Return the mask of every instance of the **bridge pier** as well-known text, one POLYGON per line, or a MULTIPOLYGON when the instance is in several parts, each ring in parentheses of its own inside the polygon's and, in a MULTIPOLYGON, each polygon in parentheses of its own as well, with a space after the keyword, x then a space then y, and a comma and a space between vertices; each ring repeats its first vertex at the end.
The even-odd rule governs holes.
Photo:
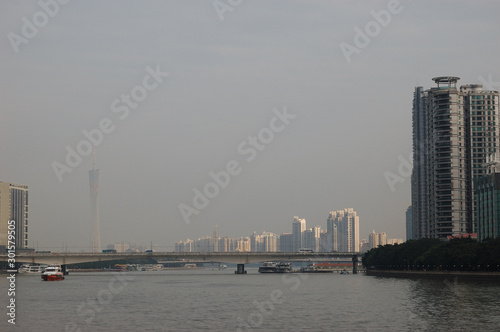
POLYGON ((69 272, 67 270, 67 265, 63 264, 65 265, 61 265, 61 268, 63 275, 69 275, 69 272))
POLYGON ((353 265, 353 274, 357 274, 358 272, 358 257, 356 254, 355 257, 354 255, 352 259, 353 265))
POLYGON ((246 274, 247 272, 246 270, 245 272, 244 265, 245 264, 237 264, 237 271, 236 269, 235 274, 246 274))

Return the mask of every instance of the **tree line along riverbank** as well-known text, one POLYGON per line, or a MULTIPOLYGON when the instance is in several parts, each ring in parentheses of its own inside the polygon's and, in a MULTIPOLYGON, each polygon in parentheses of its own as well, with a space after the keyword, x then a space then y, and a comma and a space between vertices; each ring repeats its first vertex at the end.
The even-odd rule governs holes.
POLYGON ((430 239, 410 240, 404 243, 400 244, 380 246, 369 251, 364 255, 362 261, 367 270, 420 271, 453 271, 476 272, 500 272, 500 238, 491 239, 480 242, 474 239, 468 238, 456 238, 445 242, 437 239, 430 239))

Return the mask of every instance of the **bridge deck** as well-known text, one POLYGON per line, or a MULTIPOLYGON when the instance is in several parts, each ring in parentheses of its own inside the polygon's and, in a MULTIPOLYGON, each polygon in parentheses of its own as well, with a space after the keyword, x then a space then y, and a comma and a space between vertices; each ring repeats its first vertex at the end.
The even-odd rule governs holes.
MULTIPOLYGON (((257 263, 267 261, 327 260, 334 258, 350 259, 354 257, 360 258, 360 253, 310 253, 260 253, 256 252, 242 253, 218 253, 196 252, 188 253, 166 252, 128 253, 55 253, 34 253, 30 254, 24 253, 18 253, 16 256, 16 262, 37 264, 71 264, 115 260, 152 258, 156 260, 174 259, 195 260, 201 262, 215 262, 240 264, 257 263)), ((0 255, 0 261, 8 261, 8 256, 5 254, 0 255)))

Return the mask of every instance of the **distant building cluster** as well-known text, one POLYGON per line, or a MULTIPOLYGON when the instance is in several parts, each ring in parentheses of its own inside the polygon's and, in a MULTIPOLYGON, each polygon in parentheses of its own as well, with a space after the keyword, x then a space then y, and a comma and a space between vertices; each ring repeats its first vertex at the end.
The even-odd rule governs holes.
POLYGON ((145 251, 150 249, 151 248, 146 245, 142 244, 136 245, 138 244, 133 244, 121 242, 122 243, 116 243, 107 245, 105 250, 109 251, 109 250, 113 251, 117 253, 134 252, 145 252, 145 251))
POLYGON ((385 232, 377 233, 376 234, 374 230, 368 235, 368 240, 364 239, 361 240, 361 247, 360 252, 363 253, 380 246, 389 245, 399 244, 403 243, 403 239, 389 238, 387 238, 387 236, 385 232))
POLYGON ((499 151, 500 147, 499 91, 484 90, 481 84, 466 84, 457 89, 456 84, 459 77, 437 77, 433 79, 437 86, 427 90, 422 87, 415 87, 413 106, 413 167, 411 181, 411 207, 406 211, 407 239, 434 238, 444 239, 462 236, 468 234, 481 240, 500 236, 500 230, 500 187, 499 151))
POLYGON ((306 220, 295 216, 292 221, 292 232, 279 234, 264 232, 260 234, 254 232, 251 236, 237 238, 219 237, 217 225, 215 229, 213 235, 193 240, 180 241, 175 243, 175 252, 297 252, 302 251, 325 252, 363 252, 379 245, 384 245, 388 243, 402 243, 402 239, 386 239, 385 233, 377 234, 376 245, 368 246, 368 242, 364 246, 359 236, 359 217, 354 209, 347 208, 342 210, 331 211, 328 216, 325 230, 316 225, 307 229, 306 220))

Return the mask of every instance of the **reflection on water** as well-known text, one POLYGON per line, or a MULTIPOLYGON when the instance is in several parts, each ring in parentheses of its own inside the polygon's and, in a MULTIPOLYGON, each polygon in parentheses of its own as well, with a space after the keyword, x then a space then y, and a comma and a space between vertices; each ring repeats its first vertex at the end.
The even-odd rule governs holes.
POLYGON ((500 302, 500 283, 483 282, 452 279, 444 280, 420 280, 410 281, 410 291, 413 295, 410 299, 413 303, 413 315, 416 321, 420 321, 422 329, 436 330, 438 329, 443 331, 447 330, 466 331, 470 330, 497 331, 500 324, 500 316, 498 309, 500 302))
MULTIPOLYGON (((26 275, 18 276, 16 298, 17 318, 16 331, 253 331, 488 331, 496 331, 500 325, 500 284, 449 280, 415 280, 369 277, 362 275, 314 274, 259 274, 251 267, 247 275, 235 275, 231 269, 220 271, 215 270, 130 272, 121 277, 110 273, 72 273, 62 282, 42 282, 38 276, 26 275)), ((3 275, 0 281, 0 307, 5 308, 7 304, 7 280, 3 275)), ((0 331, 12 331, 5 317, 0 322, 0 331)))

